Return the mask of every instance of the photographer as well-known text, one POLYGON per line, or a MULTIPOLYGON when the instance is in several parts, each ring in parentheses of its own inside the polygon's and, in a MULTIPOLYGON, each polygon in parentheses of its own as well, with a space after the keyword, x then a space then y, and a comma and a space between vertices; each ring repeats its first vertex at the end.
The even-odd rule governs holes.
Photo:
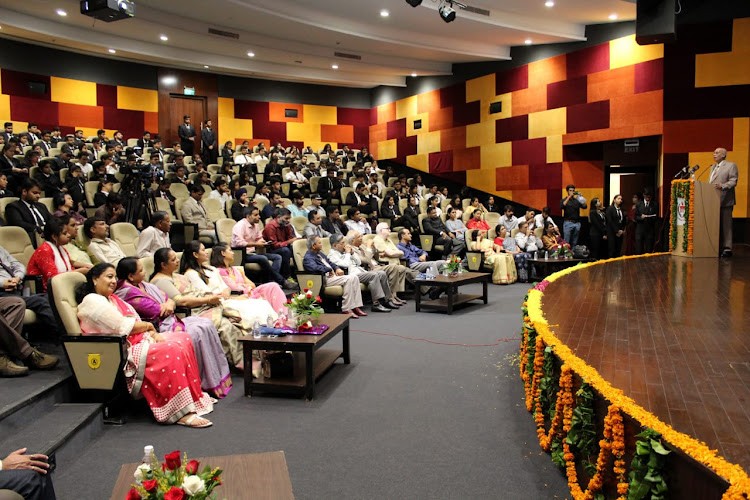
POLYGON ((577 244, 581 228, 580 217, 580 210, 587 208, 586 200, 578 191, 577 193, 573 184, 566 186, 567 196, 561 200, 561 208, 563 212, 564 223, 563 226, 563 232, 564 240, 568 242, 574 248, 577 244))

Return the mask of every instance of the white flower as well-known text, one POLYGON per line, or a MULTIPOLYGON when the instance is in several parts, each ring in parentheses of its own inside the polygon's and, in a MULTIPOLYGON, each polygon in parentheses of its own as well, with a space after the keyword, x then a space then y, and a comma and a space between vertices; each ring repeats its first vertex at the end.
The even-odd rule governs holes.
POLYGON ((300 293, 297 297, 298 300, 303 300, 305 299, 305 295, 304 293, 300 293))
POLYGON ((192 496, 205 491, 205 483, 199 476, 195 475, 190 475, 185 478, 181 486, 184 491, 189 495, 192 496))
POLYGON ((137 484, 141 484, 147 474, 151 472, 151 468, 149 464, 140 464, 137 468, 134 473, 134 478, 137 484))

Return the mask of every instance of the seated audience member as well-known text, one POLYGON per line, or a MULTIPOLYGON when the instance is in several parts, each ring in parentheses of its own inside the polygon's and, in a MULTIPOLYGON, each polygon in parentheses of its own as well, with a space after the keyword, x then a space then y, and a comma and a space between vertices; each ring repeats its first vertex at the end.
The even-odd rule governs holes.
POLYGON ((262 219, 265 221, 270 218, 274 218, 278 209, 283 208, 283 203, 282 198, 280 193, 275 192, 270 194, 269 203, 262 209, 261 214, 262 219))
POLYGON ((478 209, 482 212, 482 214, 486 213, 488 211, 486 207, 481 203, 478 197, 474 196, 471 199, 470 205, 466 208, 474 213, 473 212, 478 209))
POLYGON ((226 180, 222 178, 218 178, 214 184, 214 190, 210 191, 209 198, 218 200, 221 204, 222 208, 224 208, 227 201, 231 199, 230 191, 229 186, 226 180))
POLYGON ((466 228, 470 230, 477 230, 484 231, 485 235, 486 236, 490 229, 489 225, 486 221, 482 219, 483 215, 482 211, 478 209, 475 209, 472 218, 466 223, 466 228))
POLYGON ((94 216, 103 219, 110 225, 120 222, 126 222, 126 213, 123 204, 122 197, 117 193, 110 193, 103 205, 99 206, 95 212, 94 216))
POLYGON ((341 182, 336 178, 337 170, 331 167, 327 169, 326 176, 319 179, 317 192, 325 201, 325 205, 330 205, 332 200, 336 199, 340 199, 341 182))
POLYGON ((244 218, 235 224, 232 231, 231 248, 246 248, 245 262, 259 264, 266 276, 286 290, 293 290, 297 288, 294 284, 286 280, 280 272, 282 265, 282 254, 269 252, 257 253, 258 248, 264 249, 269 243, 264 239, 260 225, 260 217, 258 207, 251 206, 244 209, 244 218))
POLYGON ((557 251, 561 249, 570 251, 570 245, 564 241, 559 231, 559 228, 551 224, 547 224, 544 229, 544 233, 542 239, 543 248, 550 253, 557 251))
POLYGON ((505 205, 503 210, 503 214, 499 220, 499 224, 503 225, 506 229, 509 236, 511 231, 517 227, 519 219, 514 216, 512 205, 505 205))
POLYGON ((328 261, 344 270, 349 275, 356 275, 359 281, 367 286, 371 294, 373 302, 372 309, 373 312, 389 312, 393 309, 399 308, 393 303, 389 303, 388 299, 392 296, 387 276, 384 271, 367 271, 362 266, 361 260, 358 255, 354 254, 351 246, 347 244, 344 236, 338 235, 331 236, 331 249, 328 255, 328 261))
POLYGON ((438 196, 432 196, 427 202, 427 210, 431 209, 429 208, 434 208, 435 211, 438 218, 441 218, 442 214, 443 213, 441 208, 440 207, 440 200, 438 196))
POLYGON ((557 227, 550 215, 550 211, 549 207, 545 206, 542 210, 540 214, 535 215, 534 220, 535 218, 535 227, 546 227, 547 224, 551 224, 555 227, 557 227))
POLYGON ((516 243, 519 249, 528 254, 531 255, 540 248, 542 242, 538 242, 535 236, 530 230, 528 222, 522 219, 519 223, 518 227, 518 231, 515 236, 516 243))
POLYGON ((4 500, 55 500, 56 496, 49 469, 48 456, 41 454, 26 454, 26 447, 14 451, 0 461, 0 497, 4 500))
POLYGON ((221 156, 223 161, 227 161, 232 162, 234 158, 233 159, 234 154, 234 150, 232 147, 232 141, 226 141, 221 149, 221 156))
POLYGON ((39 183, 32 179, 26 179, 21 186, 21 194, 20 199, 7 205, 5 211, 5 216, 7 225, 17 226, 21 227, 29 233, 32 237, 32 242, 34 233, 42 234, 46 224, 52 218, 46 206, 38 201, 41 196, 41 189, 39 183))
POLYGON ((170 214, 164 211, 155 211, 151 217, 151 225, 142 231, 139 238, 136 254, 138 258, 151 257, 159 248, 171 248, 171 245, 169 233, 171 228, 171 219, 170 214))
POLYGON ((496 243, 486 237, 486 232, 476 229, 469 232, 469 237, 467 242, 469 250, 479 251, 483 253, 484 257, 484 262, 493 269, 492 278, 493 283, 498 284, 507 284, 514 283, 517 279, 517 273, 514 259, 512 255, 506 252, 503 246, 496 243))
POLYGON ((486 208, 487 212, 501 213, 500 212, 500 208, 496 203, 495 197, 491 195, 488 199, 488 204, 487 202, 486 208))
POLYGON ((197 224, 200 237, 209 238, 213 245, 217 242, 214 224, 207 216, 207 212, 201 201, 204 194, 204 190, 202 186, 194 184, 189 187, 189 192, 190 196, 186 199, 181 208, 182 221, 187 224, 197 224))
POLYGON ((332 234, 340 234, 345 235, 349 229, 341 219, 340 214, 340 208, 336 206, 329 206, 328 210, 329 214, 321 223, 321 227, 328 232, 332 234))
POLYGON ((94 196, 94 207, 99 208, 105 204, 109 196, 112 192, 113 186, 113 181, 110 179, 106 179, 99 182, 97 191, 94 196))
POLYGON ((68 176, 65 182, 65 187, 66 193, 72 197, 74 203, 73 208, 74 211, 81 211, 85 204, 86 200, 85 185, 86 179, 80 167, 75 165, 68 171, 68 176))
POLYGON ((24 285, 24 278, 27 274, 26 267, 14 257, 4 248, 0 246, 0 297, 21 297, 26 304, 26 308, 35 312, 40 322, 48 328, 54 330, 58 329, 57 323, 50 307, 48 296, 39 290, 36 293, 27 295, 23 293, 24 285))
POLYGON ((311 212, 316 212, 320 214, 322 219, 326 219, 327 215, 326 210, 322 206, 322 197, 316 193, 311 195, 311 204, 307 208, 308 213, 311 212))
POLYGON ((356 207, 352 207, 347 210, 347 220, 345 223, 347 230, 355 230, 363 234, 371 234, 372 230, 370 226, 365 219, 361 214, 360 210, 356 207))
MULTIPOLYGON (((362 234, 355 231, 350 231, 345 238, 347 243, 351 246, 354 255, 358 256, 364 269, 372 271, 382 270, 386 273, 391 291, 391 295, 388 299, 395 305, 400 306, 406 303, 398 297, 397 293, 405 291, 405 284, 407 280, 411 281, 412 277, 417 275, 417 272, 402 265, 397 261, 396 263, 380 263, 377 258, 378 252, 374 245, 374 238, 365 242, 362 234)), ((386 223, 382 223, 377 226, 382 230, 381 226, 385 226, 386 230, 386 235, 389 230, 386 223)))
POLYGON ((222 295, 227 287, 232 295, 240 295, 247 298, 267 301, 277 314, 287 314, 286 302, 286 296, 279 284, 272 282, 257 285, 247 278, 242 268, 233 265, 234 259, 232 249, 226 244, 220 243, 212 249, 210 260, 210 267, 204 265, 204 269, 209 279, 207 285, 212 289, 219 290, 222 295))
POLYGON ((292 161, 289 165, 291 170, 286 174, 285 179, 286 181, 291 183, 293 188, 303 193, 309 193, 309 181, 300 171, 300 167, 296 162, 292 161))
POLYGON ((241 188, 236 191, 234 196, 236 201, 231 207, 231 214, 233 219, 238 222, 244 218, 244 213, 245 209, 251 206, 250 200, 246 188, 241 188))
POLYGON ((528 225, 531 232, 533 233, 536 227, 535 222, 535 213, 533 210, 527 209, 524 217, 519 218, 519 223, 525 221, 528 225))
POLYGON ((171 332, 167 337, 159 334, 152 323, 142 320, 134 308, 115 295, 117 280, 114 267, 108 263, 101 263, 94 266, 87 277, 87 282, 76 291, 79 299, 78 315, 83 335, 118 335, 127 337, 128 362, 125 373, 128 388, 133 396, 145 398, 157 422, 200 428, 212 425, 210 421, 202 417, 213 410, 212 398, 201 390, 199 369, 192 343, 187 333, 171 332))
POLYGON ((457 239, 465 240, 465 234, 468 228, 464 224, 462 220, 458 218, 458 212, 460 211, 454 210, 452 206, 448 206, 447 211, 448 218, 445 222, 445 225, 449 232, 455 234, 457 239))
POLYGON ((170 180, 165 178, 159 181, 159 186, 157 190, 154 194, 155 197, 165 199, 169 203, 171 211, 173 216, 177 216, 175 205, 176 198, 172 194, 170 190, 171 182, 170 180))
POLYGON ((155 271, 151 278, 150 282, 166 293, 168 297, 174 301, 178 307, 186 307, 191 309, 192 315, 207 318, 212 321, 220 336, 225 355, 230 365, 234 367, 241 373, 244 369, 242 347, 237 339, 250 333, 251 325, 243 321, 238 312, 222 305, 222 295, 196 290, 184 276, 177 273, 180 263, 176 253, 172 249, 158 249, 154 256, 154 265, 155 271))
POLYGON ((321 238, 314 236, 307 239, 307 244, 308 250, 304 256, 303 265, 305 271, 312 272, 321 273, 326 276, 326 286, 343 286, 342 307, 342 313, 347 314, 352 318, 357 318, 368 315, 361 308, 363 305, 359 279, 354 275, 346 275, 344 271, 330 261, 322 252, 322 247, 321 238))
POLYGON ((402 223, 404 227, 408 229, 413 234, 419 234, 421 231, 418 219, 420 213, 419 202, 419 198, 415 196, 410 196, 408 206, 403 212, 402 223))
POLYGON ((494 241, 495 244, 501 246, 505 249, 505 252, 513 256, 515 262, 518 279, 520 282, 524 283, 528 282, 527 257, 529 255, 519 248, 515 238, 510 237, 508 231, 504 225, 498 224, 496 227, 496 233, 497 235, 494 241))
POLYGON ((224 355, 218 332, 210 319, 198 316, 188 316, 182 319, 173 314, 177 303, 167 297, 165 293, 153 284, 147 282, 142 264, 139 260, 133 257, 126 257, 117 265, 117 275, 118 279, 116 295, 135 309, 136 313, 144 320, 152 323, 164 337, 169 338, 172 332, 185 332, 189 334, 192 342, 201 376, 202 388, 212 396, 222 398, 227 395, 232 386, 228 363, 224 355))
POLYGON ((292 203, 286 207, 290 212, 293 217, 307 217, 308 212, 304 207, 304 198, 303 194, 299 191, 292 192, 292 203))
POLYGON ((390 219, 390 223, 392 227, 403 226, 401 213, 395 198, 394 195, 389 193, 385 197, 380 209, 380 218, 385 218, 390 219))
POLYGON ((83 241, 79 241, 79 227, 84 226, 78 223, 75 219, 65 214, 59 218, 63 224, 64 222, 70 241, 62 247, 68 251, 72 266, 74 270, 86 267, 87 269, 94 266, 87 251, 88 247, 87 243, 83 241))
POLYGON ((67 251, 64 247, 70 240, 69 231, 66 225, 70 220, 51 218, 45 227, 44 232, 45 242, 38 247, 31 256, 27 268, 27 273, 31 275, 42 275, 43 291, 47 290, 49 279, 58 274, 71 271, 77 271, 84 274, 88 271, 88 267, 75 268, 67 251))
POLYGON ((303 230, 303 235, 306 239, 312 236, 317 236, 323 238, 330 237, 331 233, 322 228, 322 223, 323 221, 321 215, 316 211, 312 211, 307 214, 308 222, 305 226, 303 230))
POLYGON ((12 188, 17 189, 25 180, 29 178, 29 169, 21 164, 19 160, 15 158, 16 152, 16 144, 13 142, 6 142, 2 148, 2 154, 0 154, 0 173, 4 173, 8 178, 12 188))
POLYGON ((427 217, 423 219, 422 226, 426 234, 435 236, 435 245, 443 245, 443 259, 452 254, 461 256, 465 251, 465 242, 457 238, 455 234, 449 231, 437 214, 435 207, 434 206, 427 208, 427 217))
POLYGON ((456 212, 456 219, 462 220, 463 212, 463 203, 460 195, 456 194, 449 203, 449 207, 451 207, 456 212))
POLYGON ((290 265, 292 254, 291 246, 293 242, 301 238, 295 236, 293 227, 291 225, 291 214, 287 209, 283 208, 277 209, 275 217, 265 226, 262 233, 264 240, 268 242, 268 252, 281 256, 281 264, 280 273, 286 279, 291 278, 291 267, 290 265))
POLYGON ((445 260, 427 261, 428 253, 417 247, 411 243, 412 239, 411 233, 408 229, 404 228, 398 232, 399 240, 397 247, 403 254, 403 258, 406 262, 409 268, 413 269, 419 272, 430 272, 436 276, 445 263, 445 260))
POLYGON ((88 247, 88 252, 97 263, 109 263, 116 266, 120 259, 126 257, 122 249, 117 242, 109 238, 109 226, 103 218, 95 217, 89 217, 84 224, 84 234, 90 239, 90 243, 88 247))
POLYGON ((63 184, 58 174, 52 170, 51 160, 45 160, 41 162, 35 179, 39 184, 41 188, 44 192, 46 197, 53 197, 63 192, 63 184))
POLYGON ((6 174, 0 172, 0 198, 13 197, 15 196, 12 190, 8 189, 8 179, 6 174))
POLYGON ((63 217, 64 215, 68 215, 74 219, 77 223, 82 224, 86 219, 79 212, 75 211, 75 204, 73 199, 70 194, 64 193, 66 194, 60 193, 54 197, 53 204, 57 210, 51 214, 55 217, 63 217))
POLYGON ((354 187, 354 191, 348 193, 344 204, 349 205, 353 208, 357 209, 362 213, 369 214, 373 211, 369 201, 369 198, 366 193, 367 187, 364 182, 360 182, 354 187))

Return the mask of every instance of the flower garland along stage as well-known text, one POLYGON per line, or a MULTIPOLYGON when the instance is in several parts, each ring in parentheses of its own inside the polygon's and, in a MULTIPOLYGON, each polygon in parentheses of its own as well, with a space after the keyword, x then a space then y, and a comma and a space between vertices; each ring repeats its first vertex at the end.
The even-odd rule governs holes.
POLYGON ((617 481, 616 489, 620 499, 627 498, 629 486, 625 459, 625 439, 622 413, 627 414, 641 425, 660 434, 665 441, 726 480, 730 485, 723 495, 724 500, 750 499, 750 479, 741 466, 729 462, 696 438, 677 431, 641 406, 614 386, 558 339, 546 319, 542 310, 542 301, 545 289, 551 283, 569 274, 591 266, 637 258, 645 258, 668 254, 658 253, 639 256, 629 256, 582 264, 556 272, 530 290, 523 306, 524 312, 520 362, 520 374, 524 383, 526 408, 530 412, 534 410, 539 442, 543 450, 549 452, 557 439, 562 442, 565 469, 572 496, 576 499, 593 499, 603 486, 603 479, 610 469, 617 481), (578 482, 576 468, 576 457, 566 439, 572 424, 575 399, 573 388, 573 374, 575 374, 607 400, 609 404, 595 470, 584 492, 578 482), (545 420, 540 383, 545 375, 544 352, 551 348, 562 364, 556 400, 550 401, 550 407, 555 409, 549 431, 545 430, 545 420))
POLYGON ((689 255, 693 255, 693 243, 694 211, 692 208, 694 204, 695 188, 693 179, 685 180, 673 180, 671 188, 671 194, 670 239, 670 251, 676 250, 677 244, 678 201, 680 199, 684 199, 685 203, 684 214, 685 212, 684 235, 682 242, 682 251, 689 255))

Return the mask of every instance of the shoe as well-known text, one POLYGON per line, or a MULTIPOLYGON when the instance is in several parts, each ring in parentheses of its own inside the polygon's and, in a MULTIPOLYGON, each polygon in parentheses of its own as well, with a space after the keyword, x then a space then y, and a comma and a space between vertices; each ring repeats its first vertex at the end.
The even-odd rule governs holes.
POLYGON ((355 313, 355 312, 350 310, 351 311, 342 311, 342 314, 347 314, 351 317, 349 318, 356 319, 360 317, 355 313))
POLYGON ((53 355, 45 354, 36 349, 32 349, 32 352, 25 360, 26 365, 33 369, 42 370, 50 370, 56 367, 59 361, 59 358, 53 355))
POLYGON ((299 290, 299 286, 295 283, 292 283, 288 281, 284 281, 284 282, 280 284, 280 285, 283 290, 294 291, 299 290))
POLYGON ((428 295, 430 299, 435 300, 439 299, 440 295, 444 292, 441 288, 437 287, 432 287, 429 292, 428 295))
POLYGON ((392 310, 380 303, 374 303, 371 308, 372 312, 377 312, 390 313, 391 311, 392 310))
POLYGON ((4 354, 0 354, 0 377, 16 377, 28 375, 29 370, 28 367, 14 363, 8 356, 4 354))
POLYGON ((369 315, 366 312, 361 309, 362 308, 356 307, 358 308, 354 308, 353 310, 357 315, 361 317, 369 315))
POLYGON ((387 302, 383 302, 382 305, 391 310, 398 309, 402 306, 392 301, 385 301, 387 302))

